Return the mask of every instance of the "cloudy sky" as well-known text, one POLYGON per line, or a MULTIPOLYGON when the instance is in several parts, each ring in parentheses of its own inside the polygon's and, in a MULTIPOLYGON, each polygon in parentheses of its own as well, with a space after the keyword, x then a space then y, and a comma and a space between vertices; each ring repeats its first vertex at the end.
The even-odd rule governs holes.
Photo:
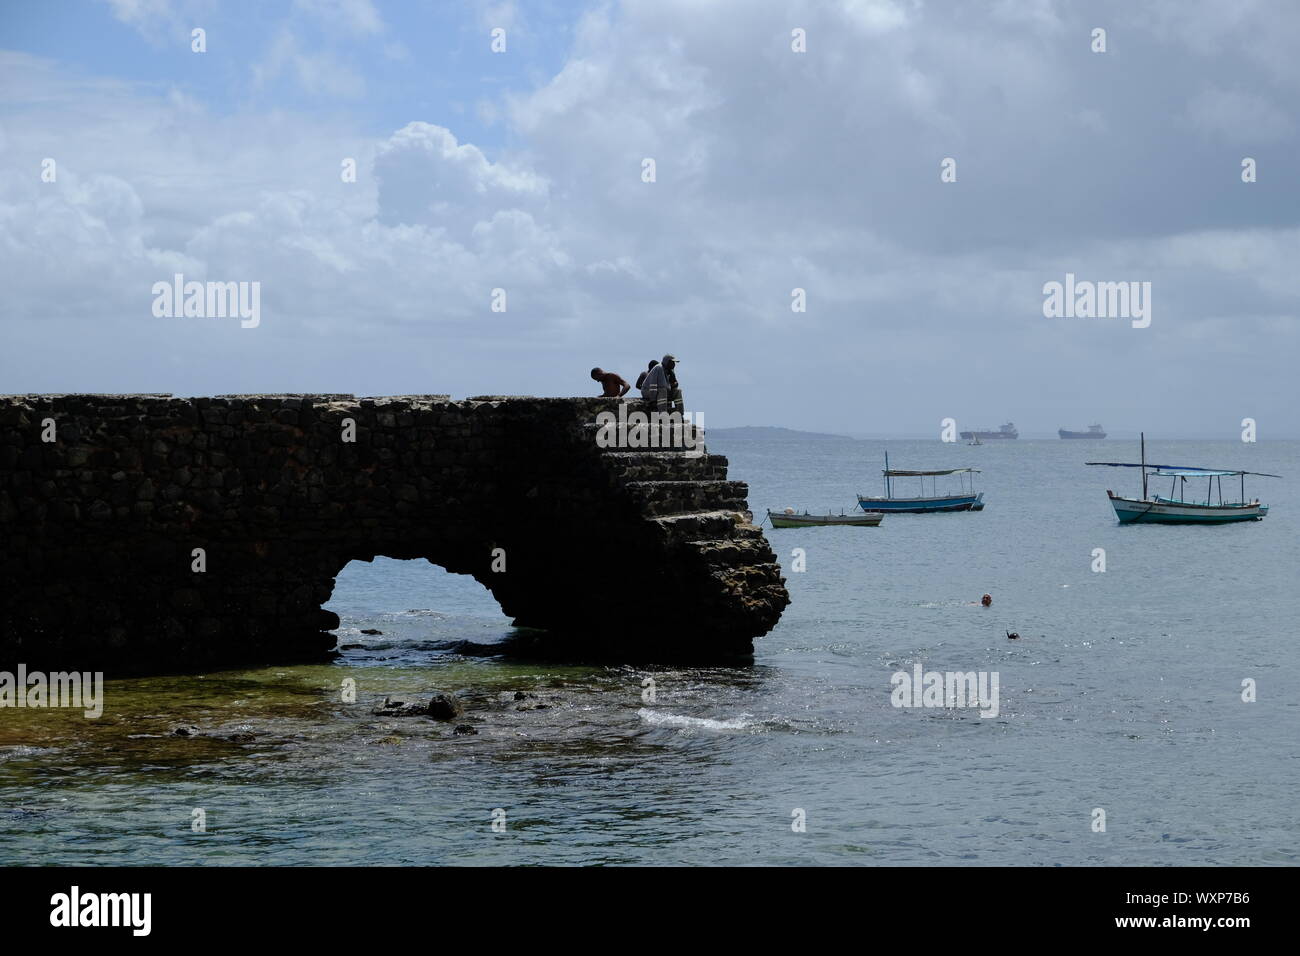
POLYGON ((1295 400, 1300 338, 1300 4, 1283 0, 1098 0, 674 0, 463 2, 128 0, 58 2, 0 7, 0 392, 165 391, 183 395, 268 391, 571 395, 592 393, 592 364, 633 376, 649 357, 675 352, 687 400, 713 425, 773 424, 825 431, 935 435, 944 416, 967 428, 1014 420, 1026 435, 1101 421, 1114 432, 1234 438, 1249 415, 1264 438, 1300 436, 1295 400), (192 280, 260 282, 261 325, 250 329, 231 318, 155 317, 152 285, 179 273, 192 280), (1151 326, 1119 318, 1045 318, 1043 284, 1078 280, 1151 282, 1151 326), (956 160, 956 182, 940 181, 943 159, 956 160), (1243 158, 1255 160, 1257 182, 1242 182, 1243 158), (806 312, 792 311, 792 290, 805 289, 806 312), (506 311, 492 311, 493 289, 506 290, 506 311), (193 29, 205 30, 206 52, 192 51, 193 29), (340 175, 347 158, 356 160, 356 182, 340 175), (504 30, 505 52, 493 52, 493 29, 504 30))

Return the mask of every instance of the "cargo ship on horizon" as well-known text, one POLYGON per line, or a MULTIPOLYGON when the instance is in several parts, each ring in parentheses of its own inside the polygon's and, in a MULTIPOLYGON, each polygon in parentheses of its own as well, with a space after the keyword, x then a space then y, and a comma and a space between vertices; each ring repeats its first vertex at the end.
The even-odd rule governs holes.
POLYGON ((978 439, 982 440, 993 439, 1018 439, 1018 432, 1013 423, 1008 422, 1000 427, 997 431, 985 430, 962 431, 959 436, 963 439, 978 439))
POLYGON ((1107 436, 1100 424, 1088 425, 1088 431, 1075 431, 1063 429, 1058 429, 1058 435, 1060 439, 1105 439, 1107 436))

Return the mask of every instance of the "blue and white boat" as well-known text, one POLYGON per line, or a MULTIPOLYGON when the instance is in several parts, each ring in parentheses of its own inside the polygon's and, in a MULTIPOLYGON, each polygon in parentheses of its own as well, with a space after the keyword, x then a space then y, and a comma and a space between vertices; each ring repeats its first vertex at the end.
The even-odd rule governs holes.
POLYGON ((1108 489, 1107 494, 1119 523, 1218 524, 1262 519, 1270 510, 1257 499, 1247 500, 1244 487, 1244 476, 1281 477, 1276 475, 1237 470, 1210 469, 1188 466, 1152 465, 1145 461, 1145 442, 1142 435, 1141 461, 1137 463, 1105 462, 1086 462, 1087 465, 1115 467, 1136 467, 1142 469, 1142 495, 1140 499, 1121 496, 1108 489), (1223 500, 1222 477, 1238 477, 1240 481, 1240 500, 1223 500), (1148 492, 1150 478, 1169 478, 1171 482, 1169 498, 1148 492), (1205 500, 1188 498, 1187 480, 1207 479, 1205 500))
POLYGON ((918 471, 914 470, 890 470, 887 452, 883 471, 885 490, 885 496, 868 496, 858 495, 858 503, 864 511, 886 513, 924 513, 939 512, 980 511, 984 508, 982 492, 975 492, 973 474, 978 473, 978 469, 966 468, 918 471), (897 478, 919 478, 919 496, 898 496, 894 494, 893 482, 897 478), (962 490, 956 494, 938 494, 936 478, 957 475, 962 490), (925 478, 931 478, 931 495, 925 495, 925 478), (967 475, 971 476, 967 490, 967 475))

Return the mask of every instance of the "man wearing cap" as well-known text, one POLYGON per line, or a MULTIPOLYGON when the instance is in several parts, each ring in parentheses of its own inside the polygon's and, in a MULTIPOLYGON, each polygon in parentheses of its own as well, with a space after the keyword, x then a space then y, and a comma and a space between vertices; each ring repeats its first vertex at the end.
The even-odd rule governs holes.
POLYGON ((680 412, 683 408, 681 392, 675 375, 676 357, 669 354, 664 356, 662 362, 649 370, 646 374, 642 388, 642 397, 654 410, 670 411, 670 403, 676 402, 676 410, 680 412))
POLYGON ((679 412, 683 411, 682 398, 677 377, 675 373, 676 359, 674 355, 668 355, 664 357, 668 362, 668 367, 666 374, 668 381, 670 399, 675 403, 676 410, 679 412))

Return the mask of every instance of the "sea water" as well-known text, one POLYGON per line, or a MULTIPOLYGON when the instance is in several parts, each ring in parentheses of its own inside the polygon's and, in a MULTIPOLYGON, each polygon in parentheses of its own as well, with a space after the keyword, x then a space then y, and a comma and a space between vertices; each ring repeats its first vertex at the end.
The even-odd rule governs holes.
MULTIPOLYGON (((881 526, 765 531, 785 569, 792 602, 776 629, 758 641, 752 665, 711 668, 616 668, 502 655, 511 627, 482 586, 421 561, 354 562, 341 574, 330 606, 342 616, 340 660, 327 664, 107 682, 101 718, 66 710, 0 711, 0 864, 1174 864, 1296 864, 1300 858, 1296 588, 1300 557, 1300 442, 1159 442, 1151 451, 1161 462, 1281 473, 1285 479, 1248 479, 1247 491, 1273 506, 1267 520, 1219 527, 1117 526, 1104 491, 1137 494, 1136 471, 1083 467, 1087 459, 1132 457, 1135 442, 1018 440, 971 446, 933 441, 725 440, 708 445, 731 458, 730 477, 748 482, 756 521, 768 510, 852 511, 856 493, 878 494, 885 448, 895 469, 980 468, 983 513, 887 516, 881 526), (923 671, 997 674, 997 717, 970 707, 894 707, 891 675, 923 671), (370 714, 384 695, 460 691, 467 713, 451 724, 370 714)), ((689 626, 659 594, 632 610, 689 626)))

